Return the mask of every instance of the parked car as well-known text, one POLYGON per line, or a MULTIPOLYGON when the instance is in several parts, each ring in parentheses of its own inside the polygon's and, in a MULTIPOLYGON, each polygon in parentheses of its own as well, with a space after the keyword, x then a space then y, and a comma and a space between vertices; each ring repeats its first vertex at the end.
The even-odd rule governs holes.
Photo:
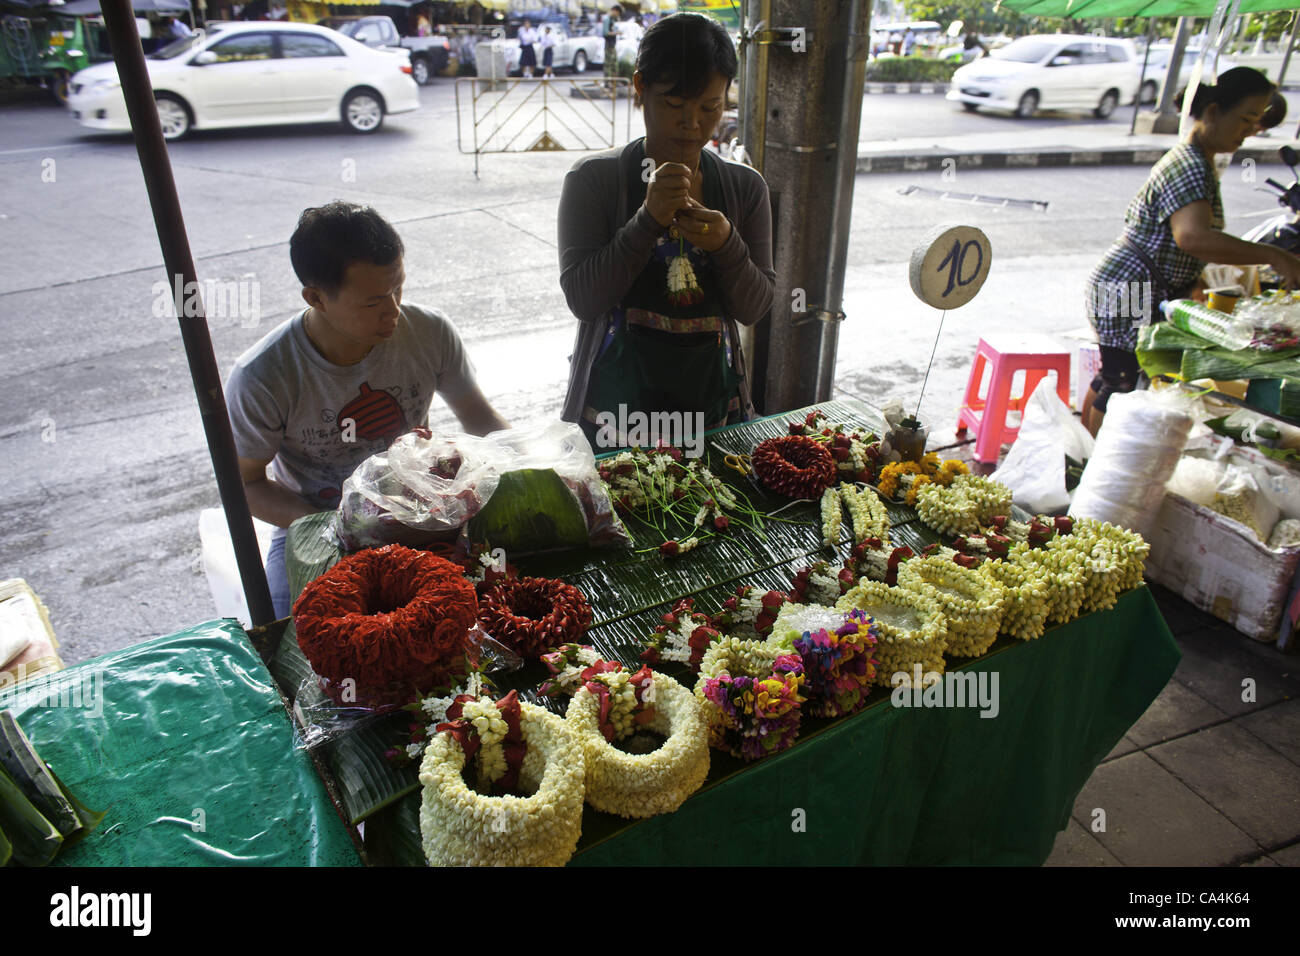
MULTIPOLYGON (((417 110, 419 101, 407 50, 374 50, 324 27, 297 23, 249 22, 225 24, 216 33, 201 33, 171 43, 146 59, 165 138, 177 141, 195 128, 208 129, 338 120, 357 133, 372 133, 380 127, 386 114, 417 110)), ((130 126, 115 64, 105 63, 78 72, 72 77, 68 106, 76 120, 88 128, 126 132, 130 126)))
POLYGON ((1024 119, 1041 109, 1091 109, 1096 117, 1106 119, 1120 103, 1132 103, 1138 92, 1140 70, 1132 40, 1078 35, 1038 35, 1021 38, 955 71, 947 98, 970 111, 983 107, 1010 111, 1024 119))
MULTIPOLYGON (((1146 65, 1145 77, 1142 82, 1140 95, 1142 104, 1155 103, 1160 97, 1173 47, 1172 43, 1156 43, 1151 46, 1146 65)), ((1201 47, 1185 49, 1180 68, 1176 91, 1184 89, 1190 81, 1194 67, 1201 54, 1201 47)), ((1216 75, 1236 67, 1237 63, 1224 58, 1219 58, 1216 75)), ((1142 55, 1137 55, 1137 61, 1140 71, 1143 61, 1142 55)), ((1207 71, 1211 60, 1207 55, 1207 71)))
POLYGON ((361 17, 334 17, 321 21, 321 25, 329 27, 372 48, 401 48, 409 50, 411 54, 412 76, 419 85, 428 85, 434 76, 446 70, 450 57, 450 41, 445 35, 434 35, 423 37, 402 37, 392 19, 387 16, 365 16, 361 17))

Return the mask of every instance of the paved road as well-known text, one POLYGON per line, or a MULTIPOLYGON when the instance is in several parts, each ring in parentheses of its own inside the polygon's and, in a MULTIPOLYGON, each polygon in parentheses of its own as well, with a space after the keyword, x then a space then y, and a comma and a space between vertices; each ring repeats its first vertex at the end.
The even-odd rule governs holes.
MULTIPOLYGON (((25 576, 47 602, 70 662, 209 618, 214 610, 198 562, 197 511, 218 502, 174 316, 154 316, 155 284, 164 277, 138 164, 128 138, 87 134, 41 103, 5 106, 0 151, 0 328, 7 346, 0 381, 0 577, 25 576)), ((423 89, 421 111, 392 119, 379 135, 358 138, 333 127, 213 133, 174 146, 172 160, 201 278, 257 281, 261 316, 216 316, 209 323, 223 372, 242 351, 301 306, 285 247, 300 209, 338 197, 373 204, 398 225, 407 246, 408 300, 445 308, 461 328, 490 399, 512 421, 555 415, 560 404, 574 324, 558 289, 554 218, 563 174, 576 158, 571 152, 484 157, 476 180, 472 158, 457 153, 451 84, 423 89)), ((954 182, 936 173, 857 177, 837 383, 840 390, 878 403, 894 393, 915 401, 939 317, 911 297, 905 272, 912 245, 934 222, 961 219, 984 227, 994 244, 994 269, 981 297, 948 317, 922 412, 940 429, 953 418, 977 336, 1002 329, 1068 330, 1082 325, 1081 280, 1113 235, 1146 170, 1137 167, 961 173, 954 182), (1046 209, 973 205, 907 187, 1043 201, 1046 209)), ((1241 214, 1272 207, 1236 170, 1223 183, 1230 230, 1241 231, 1255 221, 1241 214)), ((875 97, 869 102, 873 118, 905 101, 921 115, 984 122, 952 111, 939 97, 875 97)), ((439 402, 434 423, 449 421, 439 402)))

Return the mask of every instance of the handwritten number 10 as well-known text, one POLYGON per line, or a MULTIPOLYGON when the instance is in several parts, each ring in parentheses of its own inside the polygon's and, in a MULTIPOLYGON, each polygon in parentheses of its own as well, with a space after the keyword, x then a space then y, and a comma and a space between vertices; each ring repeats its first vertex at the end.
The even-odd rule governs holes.
POLYGON ((955 238, 951 249, 938 266, 937 271, 942 273, 946 267, 949 271, 947 286, 942 294, 945 297, 950 294, 957 285, 966 286, 979 275, 983 264, 983 253, 978 241, 973 239, 963 244, 955 238), (964 277, 964 265, 968 253, 973 246, 977 254, 976 265, 969 275, 964 277))

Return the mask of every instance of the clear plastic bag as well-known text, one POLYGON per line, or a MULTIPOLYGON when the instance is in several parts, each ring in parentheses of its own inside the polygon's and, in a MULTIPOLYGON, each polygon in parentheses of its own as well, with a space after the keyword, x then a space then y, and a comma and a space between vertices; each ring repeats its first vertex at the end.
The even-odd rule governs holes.
POLYGON ((343 484, 340 506, 333 526, 338 544, 347 552, 394 543, 419 548, 455 539, 461 527, 479 511, 495 491, 499 479, 500 451, 494 443, 469 435, 436 436, 422 427, 398 437, 386 451, 366 459, 343 484))
POLYGON ((1261 491, 1253 469, 1247 466, 1228 465, 1217 489, 1210 507, 1221 514, 1250 528, 1262 543, 1267 541, 1280 515, 1280 511, 1261 491))
MULTIPOLYGON (((297 748, 311 749, 359 729, 369 723, 394 712, 391 708, 374 708, 340 705, 324 691, 325 678, 314 675, 301 681, 294 699, 293 712, 298 723, 297 748)), ((516 671, 523 667, 524 660, 512 650, 494 639, 476 624, 469 632, 468 659, 473 670, 485 674, 516 671)))
POLYGON ((1220 461, 1197 457, 1185 456, 1178 462, 1173 474, 1166 485, 1166 492, 1176 494, 1198 505, 1209 506, 1213 503, 1214 497, 1225 470, 1225 465, 1220 461))
MULTIPOLYGON (((554 421, 542 425, 501 430, 486 437, 464 435, 434 436, 426 429, 417 429, 398 438, 386 451, 367 459, 343 485, 341 505, 329 533, 336 544, 348 552, 395 543, 420 548, 453 541, 490 502, 507 473, 554 472, 575 500, 586 528, 586 543, 595 546, 624 546, 631 543, 601 482, 589 444, 578 424, 554 421)), ((546 515, 532 512, 516 516, 518 525, 545 523, 546 515)), ((511 486, 517 491, 528 482, 518 480, 511 486)))

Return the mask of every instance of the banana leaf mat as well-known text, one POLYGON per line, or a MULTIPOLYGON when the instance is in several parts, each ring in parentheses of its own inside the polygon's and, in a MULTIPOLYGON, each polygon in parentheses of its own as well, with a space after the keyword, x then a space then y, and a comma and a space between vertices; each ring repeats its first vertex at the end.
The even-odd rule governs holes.
MULTIPOLYGON (((1062 625, 1028 646, 1005 638, 965 669, 998 675, 1001 709, 996 718, 980 718, 977 709, 895 709, 885 688, 877 691, 866 711, 840 720, 805 719, 798 745, 783 754, 749 765, 714 750, 706 785, 675 814, 634 823, 587 808, 575 864, 836 862, 919 863, 1042 863, 1086 778, 1169 681, 1179 654, 1145 587, 1124 595, 1116 609, 1062 625)), ((682 556, 665 560, 656 550, 663 537, 654 529, 630 521, 631 551, 583 550, 517 559, 522 573, 563 578, 584 590, 595 619, 586 639, 603 655, 636 670, 643 641, 675 601, 691 596, 698 611, 715 612, 740 584, 786 589, 795 571, 815 560, 842 561, 852 544, 847 528, 837 549, 820 548, 820 505, 810 501, 785 508, 760 534, 737 528, 682 556)), ((373 721, 320 747, 350 821, 365 823, 367 849, 375 863, 421 865, 416 768, 393 768, 381 754, 407 741, 402 716, 373 721)), ((788 434, 787 422, 804 418, 807 408, 709 433, 706 454, 710 469, 746 494, 757 510, 768 515, 789 502, 724 467, 724 453, 749 452, 760 439, 788 434)), ((287 540, 290 587, 294 595, 342 556, 322 535, 333 514, 320 514, 295 521, 287 540)), ((287 696, 319 699, 313 675, 290 627, 269 658, 270 669, 287 696)), ((938 538, 908 507, 889 504, 893 539, 918 549, 938 538)), ((561 712, 561 704, 535 698, 545 670, 536 663, 512 674, 493 676, 500 687, 561 712)), ((817 406, 832 419, 881 432, 885 426, 873 412, 858 403, 830 402, 817 406)), ((691 687, 695 679, 686 669, 664 664, 660 669, 691 687)))
POLYGON ((107 814, 97 829, 58 856, 56 865, 85 866, 359 866, 361 859, 306 752, 296 748, 294 731, 269 673, 236 621, 202 623, 173 635, 146 641, 0 692, 0 709, 10 709, 42 757, 85 805, 107 814))

